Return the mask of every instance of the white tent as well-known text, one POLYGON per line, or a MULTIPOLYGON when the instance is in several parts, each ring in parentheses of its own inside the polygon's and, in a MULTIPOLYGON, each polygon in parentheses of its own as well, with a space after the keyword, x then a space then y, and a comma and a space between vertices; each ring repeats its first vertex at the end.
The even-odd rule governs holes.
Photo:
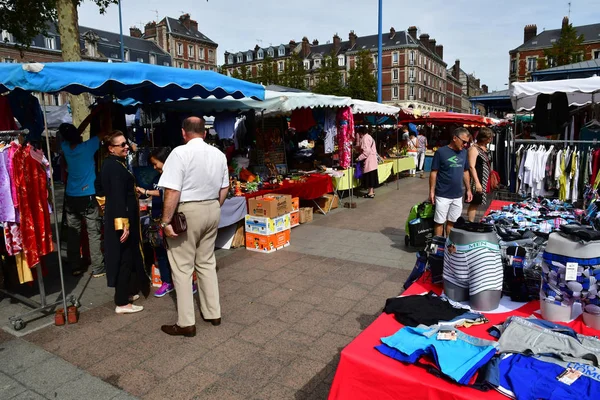
POLYGON ((352 105, 351 105, 353 114, 385 115, 397 116, 400 111, 400 108, 393 106, 374 102, 355 99, 351 100, 352 105))
MULTIPOLYGON (((269 116, 281 114, 286 114, 294 110, 304 108, 324 108, 329 107, 338 108, 350 106, 352 99, 349 97, 344 97, 328 95, 323 95, 306 92, 282 92, 267 90, 265 92, 265 101, 261 102, 252 100, 254 107, 261 107, 264 111, 264 116, 269 116)), ((244 102, 248 104, 249 100, 244 102)))
POLYGON ((563 92, 567 94, 570 106, 582 106, 587 104, 600 102, 600 77, 595 76, 588 78, 550 81, 530 82, 519 83, 519 82, 512 83, 510 91, 512 104, 515 111, 530 111, 534 109, 538 95, 543 94, 552 94, 558 92, 563 92))

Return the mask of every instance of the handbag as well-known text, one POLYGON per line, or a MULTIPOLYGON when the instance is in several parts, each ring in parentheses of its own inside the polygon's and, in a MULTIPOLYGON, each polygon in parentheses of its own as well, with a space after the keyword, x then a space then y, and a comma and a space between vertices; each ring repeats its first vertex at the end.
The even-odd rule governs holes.
POLYGON ((187 231, 187 221, 185 215, 181 212, 176 212, 173 217, 171 224, 173 228, 174 233, 177 234, 183 233, 187 231))
POLYGON ((356 179, 361 179, 363 175, 363 168, 362 161, 360 161, 355 164, 354 177, 356 179))
POLYGON ((490 169, 490 173, 488 179, 486 191, 487 193, 491 193, 492 192, 498 188, 500 184, 500 177, 497 171, 491 170, 490 169))

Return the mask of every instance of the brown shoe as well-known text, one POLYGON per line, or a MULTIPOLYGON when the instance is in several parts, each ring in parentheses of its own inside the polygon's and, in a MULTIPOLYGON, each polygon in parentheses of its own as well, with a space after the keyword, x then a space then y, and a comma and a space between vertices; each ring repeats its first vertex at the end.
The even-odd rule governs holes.
POLYGON ((180 327, 176 324, 172 325, 164 325, 160 328, 163 332, 173 336, 179 336, 192 337, 196 336, 196 329, 195 325, 186 327, 180 327))
POLYGON ((219 326, 221 323, 221 318, 213 319, 207 319, 202 315, 204 314, 200 313, 203 320, 203 321, 208 322, 209 322, 214 326, 219 326))

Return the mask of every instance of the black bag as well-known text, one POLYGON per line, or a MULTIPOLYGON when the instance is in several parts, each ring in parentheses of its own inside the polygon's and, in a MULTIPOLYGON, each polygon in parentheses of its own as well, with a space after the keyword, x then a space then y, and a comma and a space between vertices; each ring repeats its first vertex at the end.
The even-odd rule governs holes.
POLYGON ((434 222, 433 218, 420 218, 418 223, 414 224, 409 224, 409 237, 410 245, 414 247, 424 247, 429 239, 433 238, 434 222))

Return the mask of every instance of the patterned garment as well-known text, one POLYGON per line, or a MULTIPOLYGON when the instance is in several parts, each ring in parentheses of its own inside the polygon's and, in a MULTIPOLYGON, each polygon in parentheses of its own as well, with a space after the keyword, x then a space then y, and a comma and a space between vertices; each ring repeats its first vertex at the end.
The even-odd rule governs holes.
POLYGON ((11 181, 8 169, 8 152, 2 151, 0 154, 0 222, 15 222, 15 208, 12 200, 11 189, 11 181))
POLYGON ((325 153, 329 154, 334 152, 335 144, 335 139, 337 134, 336 121, 336 115, 334 110, 327 109, 326 112, 324 121, 325 141, 324 139, 325 149, 325 153))
MULTIPOLYGON (((478 152, 478 155, 476 163, 476 168, 479 180, 481 185, 483 189, 482 202, 481 204, 487 204, 487 197, 486 190, 489 178, 490 172, 490 160, 488 152, 484 150, 479 146, 475 146, 478 152)), ((474 179, 472 182, 472 192, 475 193, 476 192, 474 179)))
POLYGON ((41 257, 52 252, 53 248, 48 201, 48 192, 46 170, 43 165, 30 156, 32 146, 26 146, 16 151, 13 160, 15 175, 15 182, 19 203, 19 210, 21 221, 21 230, 24 252, 28 265, 33 269, 40 261, 41 257))
POLYGON ((352 144, 354 137, 354 124, 353 115, 349 106, 339 109, 337 114, 338 130, 338 146, 340 166, 344 169, 346 169, 350 167, 352 160, 352 144))
POLYGON ((21 232, 19 224, 10 222, 4 224, 5 245, 8 255, 13 256, 23 251, 23 246, 21 232))

